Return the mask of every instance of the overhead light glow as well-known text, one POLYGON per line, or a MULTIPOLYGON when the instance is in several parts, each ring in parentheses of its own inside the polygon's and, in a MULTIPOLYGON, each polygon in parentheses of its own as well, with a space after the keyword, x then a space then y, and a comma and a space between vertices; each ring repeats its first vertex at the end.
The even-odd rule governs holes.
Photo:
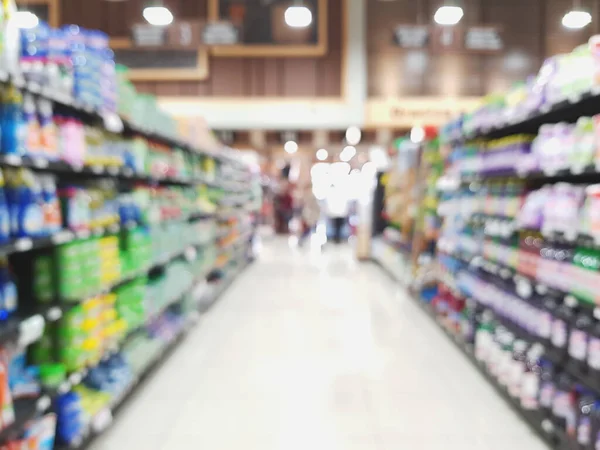
POLYGON ((463 9, 458 6, 442 6, 435 12, 434 18, 435 22, 441 25, 456 25, 460 21, 464 14, 463 9))
POLYGON ((39 23, 39 19, 37 15, 29 11, 17 11, 14 16, 14 20, 16 25, 19 29, 31 29, 37 27, 39 23))
POLYGON ((284 14, 284 18, 287 25, 291 27, 298 28, 303 28, 309 26, 312 22, 312 15, 311 10, 304 6, 291 6, 286 9, 284 14))
POLYGON ((580 29, 586 26, 591 23, 592 19, 591 14, 585 11, 579 10, 572 10, 564 15, 562 19, 562 24, 565 28, 574 29, 580 29))
POLYGON ((320 149, 316 152, 316 156, 319 161, 325 161, 328 157, 329 155, 327 150, 325 149, 320 149))
POLYGON ((348 144, 354 146, 359 144, 361 139, 361 131, 358 127, 354 126, 350 126, 346 131, 345 137, 348 144))
POLYGON ((172 23, 174 19, 173 15, 167 7, 161 6, 153 6, 147 7, 143 10, 143 16, 149 24, 156 26, 166 26, 172 23))
POLYGON ((284 149, 288 154, 292 154, 298 151, 298 144, 294 141, 287 141, 284 145, 284 149))
POLYGON ((425 136, 425 132, 423 128, 419 126, 416 126, 411 129, 410 138, 413 143, 420 143, 424 140, 425 136))
POLYGON ((342 151, 340 154, 340 160, 344 162, 347 162, 351 160, 356 154, 356 148, 352 146, 346 146, 342 151))

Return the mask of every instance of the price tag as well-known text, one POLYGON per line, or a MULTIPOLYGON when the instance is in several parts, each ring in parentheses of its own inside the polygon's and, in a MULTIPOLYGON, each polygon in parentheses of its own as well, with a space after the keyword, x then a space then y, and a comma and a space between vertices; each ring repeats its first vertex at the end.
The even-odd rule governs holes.
POLYGON ((77 238, 80 239, 87 239, 89 238, 91 234, 89 230, 81 230, 76 233, 77 238))
POLYGON ((40 315, 38 314, 22 321, 19 325, 19 345, 23 347, 27 346, 41 338, 43 334, 45 325, 45 319, 40 315))
POLYGON ((57 245, 69 242, 74 239, 74 235, 71 231, 67 230, 63 230, 63 231, 57 233, 52 236, 52 242, 57 245))
POLYGON ((99 165, 93 165, 95 166, 91 166, 91 171, 96 174, 100 174, 104 172, 104 167, 99 165))
POLYGON ((51 398, 45 395, 41 397, 37 400, 36 407, 39 412, 45 411, 49 408, 51 404, 51 398))
POLYGON ((79 372, 74 372, 69 378, 69 382, 70 382, 72 386, 76 386, 80 384, 83 378, 81 373, 79 372))
POLYGON ((14 244, 15 249, 19 252, 24 252, 30 250, 33 246, 33 242, 31 238, 22 238, 17 240, 14 244))
POLYGON ((6 155, 4 158, 4 159, 6 163, 14 166, 18 166, 22 165, 22 159, 20 156, 16 155, 6 155))
POLYGON ((519 296, 524 299, 530 298, 533 290, 531 285, 528 281, 521 279, 516 283, 516 291, 519 296))
POLYGON ((68 381, 64 381, 64 382, 60 384, 57 390, 59 394, 64 394, 70 391, 71 387, 71 385, 68 381))
POLYGON ((537 284, 536 287, 536 292, 540 295, 544 295, 548 292, 548 288, 546 285, 542 284, 537 284))
POLYGON ((564 298, 564 302, 568 307, 572 308, 576 307, 578 303, 576 298, 574 296, 570 295, 569 295, 564 298))
POLYGON ((47 168, 49 165, 49 163, 47 159, 40 157, 36 157, 32 159, 32 161, 33 165, 38 168, 47 168))
POLYGON ((119 167, 112 165, 114 166, 108 166, 108 170, 107 168, 108 173, 114 176, 116 176, 119 172, 119 167))
POLYGON ((35 94, 39 94, 41 91, 41 87, 39 83, 33 82, 29 82, 27 86, 27 89, 31 92, 35 94))
POLYGON ((103 113, 102 115, 104 126, 109 132, 116 133, 120 133, 124 130, 124 125, 122 120, 117 114, 113 113, 103 113))
POLYGON ((552 423, 549 419, 545 419, 541 421, 541 426, 544 431, 549 434, 553 432, 554 428, 553 424, 552 423))
POLYGON ((112 412, 111 412, 110 408, 104 408, 96 414, 93 418, 91 422, 91 427, 94 433, 99 434, 108 428, 111 424, 113 420, 112 412))
POLYGON ((197 251, 194 247, 190 247, 186 249, 184 253, 185 255, 185 257, 188 262, 192 262, 196 260, 197 255, 197 251))
POLYGON ((579 165, 572 165, 570 169, 570 172, 575 175, 578 175, 584 172, 585 168, 585 166, 579 165))
POLYGON ((58 320, 62 317, 62 310, 58 307, 51 307, 47 312, 46 317, 49 322, 54 322, 58 320))

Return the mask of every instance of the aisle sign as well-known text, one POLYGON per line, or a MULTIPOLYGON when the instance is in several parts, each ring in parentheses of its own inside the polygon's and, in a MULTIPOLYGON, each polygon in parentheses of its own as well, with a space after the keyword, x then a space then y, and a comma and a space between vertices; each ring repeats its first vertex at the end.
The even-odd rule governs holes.
POLYGON ((159 27, 148 24, 134 24, 132 27, 132 36, 134 45, 138 47, 160 47, 166 45, 166 29, 163 27, 159 27))
POLYGON ((239 29, 230 22, 224 21, 218 21, 216 22, 209 22, 205 24, 202 33, 202 42, 206 45, 231 45, 239 43, 239 29))
POLYGON ((474 53, 492 53, 502 51, 504 47, 499 28, 494 26, 475 26, 466 28, 458 26, 449 27, 445 26, 407 25, 402 24, 396 27, 394 31, 393 40, 400 47, 404 49, 428 49, 432 51, 444 52, 451 51, 458 52, 462 51, 474 53))
POLYGON ((503 43, 497 28, 493 27, 482 26, 480 27, 472 27, 467 30, 465 37, 465 49, 473 51, 487 51, 494 52, 503 50, 503 43))
POLYGON ((132 34, 134 46, 139 47, 163 47, 171 49, 196 49, 201 45, 200 30, 200 21, 178 21, 166 27, 159 27, 143 23, 133 25, 132 30, 132 34))
POLYGON ((399 25, 395 30, 394 37, 395 43, 402 48, 418 49, 427 47, 429 36, 429 27, 420 25, 399 25))

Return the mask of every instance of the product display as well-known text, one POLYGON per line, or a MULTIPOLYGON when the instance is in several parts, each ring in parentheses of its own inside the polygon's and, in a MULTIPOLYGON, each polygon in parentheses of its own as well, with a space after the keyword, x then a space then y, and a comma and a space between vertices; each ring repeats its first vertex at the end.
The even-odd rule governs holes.
MULTIPOLYGON (((546 61, 536 78, 506 94, 488 97, 481 108, 454 121, 442 129, 440 137, 445 161, 444 174, 438 178, 439 200, 436 206, 430 191, 420 201, 422 212, 435 205, 442 222, 436 247, 436 268, 430 271, 438 281, 438 286, 396 276, 421 298, 420 302, 529 425, 553 448, 586 450, 599 447, 600 439, 600 299, 597 292, 600 281, 600 233, 598 229, 599 158, 598 53, 594 50, 599 36, 593 36, 588 45, 546 61)), ((403 271, 396 257, 387 257, 389 272, 403 271)), ((418 232, 408 245, 415 246, 419 239, 418 232)))
MULTIPOLYGON (((177 121, 162 111, 153 96, 139 94, 127 79, 126 68, 116 66, 107 35, 70 25, 56 30, 42 23, 35 28, 20 30, 21 40, 12 41, 4 34, 0 65, 0 212, 0 356, 0 450, 50 450, 56 448, 82 448, 110 424, 113 415, 140 381, 173 349, 208 301, 212 302, 248 261, 248 250, 253 231, 252 203, 256 173, 233 151, 207 152, 197 148, 191 130, 181 135, 177 121)), ((15 4, 9 0, 0 5, 2 31, 10 26, 15 4)))

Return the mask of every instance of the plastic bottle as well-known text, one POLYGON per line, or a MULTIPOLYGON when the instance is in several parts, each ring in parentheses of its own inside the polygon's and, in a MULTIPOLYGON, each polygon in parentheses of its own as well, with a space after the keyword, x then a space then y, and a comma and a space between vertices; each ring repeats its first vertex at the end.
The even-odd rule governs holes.
POLYGON ((62 226, 61 211, 60 205, 57 193, 56 182, 53 176, 40 176, 43 200, 43 208, 44 220, 45 234, 53 234, 61 230, 62 226))
POLYGON ((513 346, 512 359, 507 376, 507 387, 510 395, 515 398, 520 398, 520 393, 522 381, 526 368, 527 353, 529 349, 529 344, 525 341, 520 339, 515 341, 513 346))
POLYGON ((3 173, 0 170, 0 244, 8 242, 10 238, 10 219, 9 210, 5 194, 5 185, 3 173))
POLYGON ((25 131, 23 119, 23 99, 21 94, 16 87, 10 85, 6 89, 2 98, 2 119, 1 123, 2 127, 1 141, 2 145, 2 153, 9 155, 15 155, 22 156, 24 153, 24 131, 25 131))
POLYGON ((578 444, 582 446, 582 448, 588 448, 592 440, 593 419, 596 402, 597 401, 593 393, 583 388, 579 388, 579 398, 577 412, 577 425, 576 440, 578 444))
POLYGON ((551 342, 561 357, 565 357, 568 349, 568 339, 570 326, 575 315, 574 310, 564 303, 557 307, 552 324, 551 342))
POLYGON ((0 258, 0 290, 2 297, 2 306, 0 310, 0 317, 7 318, 11 316, 16 312, 18 304, 17 288, 15 282, 9 269, 8 260, 5 258, 0 258))
POLYGON ((531 410, 537 410, 539 407, 539 399, 541 376, 541 371, 542 371, 540 359, 544 352, 544 348, 540 343, 535 343, 530 348, 527 353, 525 361, 525 369, 521 378, 520 395, 520 401, 522 409, 531 410))
POLYGON ((549 361, 542 359, 540 362, 540 379, 539 404, 540 407, 547 417, 549 417, 551 413, 553 399, 556 391, 555 369, 553 364, 549 361))
POLYGON ((39 237, 45 235, 43 205, 44 204, 42 192, 39 180, 32 172, 26 169, 20 169, 13 181, 15 183, 13 188, 17 191, 16 220, 16 237, 39 237))
POLYGON ((576 316, 570 333, 568 350, 569 356, 575 360, 582 370, 587 371, 587 360, 589 336, 590 330, 593 324, 593 320, 589 311, 584 311, 576 316))
POLYGON ((568 374, 562 373, 557 378, 556 385, 556 389, 552 403, 552 413, 555 423, 561 428, 565 430, 568 435, 573 436, 575 435, 576 422, 575 387, 572 379, 568 374))

